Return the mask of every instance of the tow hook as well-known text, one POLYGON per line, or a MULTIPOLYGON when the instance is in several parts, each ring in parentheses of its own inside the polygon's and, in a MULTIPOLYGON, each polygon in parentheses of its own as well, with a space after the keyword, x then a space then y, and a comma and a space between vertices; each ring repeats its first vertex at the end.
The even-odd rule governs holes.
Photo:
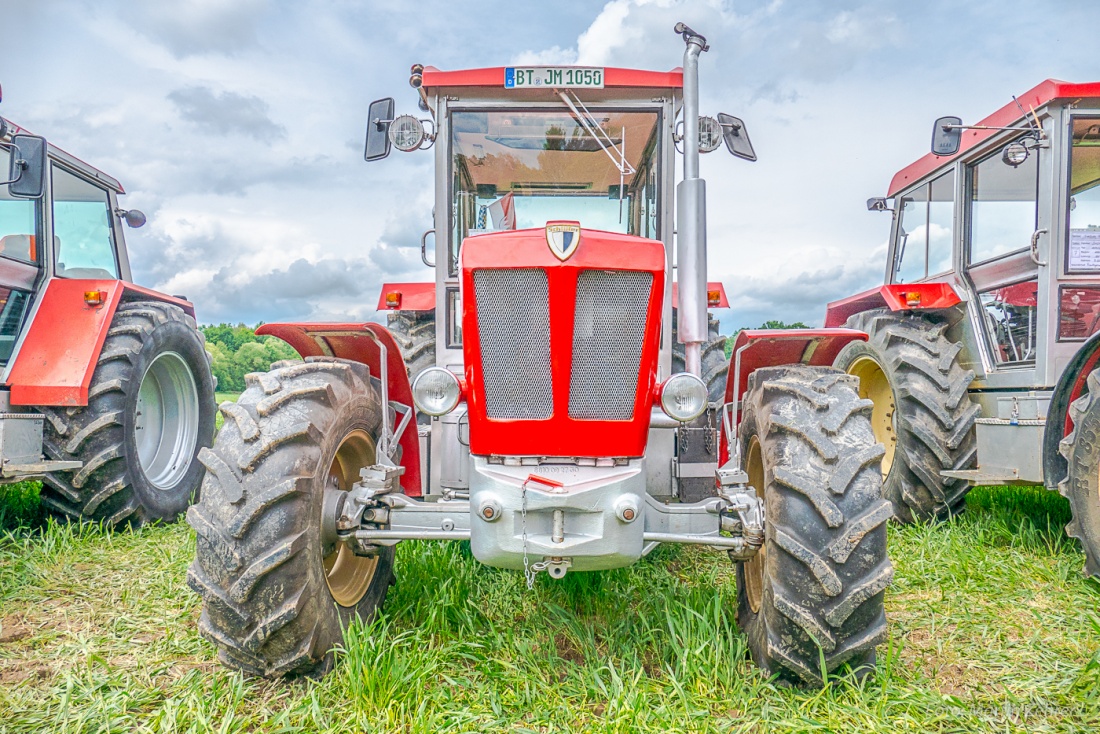
POLYGON ((730 469, 724 468, 717 471, 719 483, 718 495, 726 502, 719 512, 721 531, 729 533, 734 538, 742 541, 739 547, 728 548, 728 554, 732 561, 746 561, 752 558, 764 544, 765 536, 765 510, 763 502, 754 488, 748 485, 748 475, 738 468, 730 469))

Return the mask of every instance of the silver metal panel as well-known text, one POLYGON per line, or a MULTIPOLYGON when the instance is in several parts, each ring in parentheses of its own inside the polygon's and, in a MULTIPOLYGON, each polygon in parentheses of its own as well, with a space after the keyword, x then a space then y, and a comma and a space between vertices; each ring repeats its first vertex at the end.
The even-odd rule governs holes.
POLYGON ((487 416, 492 419, 523 419, 534 420, 550 418, 554 409, 550 363, 549 305, 547 275, 543 269, 526 268, 522 269, 479 269, 473 273, 487 416))
POLYGON ((439 485, 443 489, 469 489, 469 426, 466 403, 463 403, 451 413, 441 416, 438 422, 441 439, 439 455, 440 471, 439 485))
POLYGON ((592 467, 563 464, 533 466, 510 466, 490 464, 483 458, 474 457, 471 475, 471 549, 476 559, 490 566, 514 569, 523 569, 523 527, 526 522, 527 552, 530 564, 549 558, 569 558, 575 571, 608 569, 630 565, 642 555, 645 507, 645 460, 633 460, 626 466, 592 467), (560 489, 535 482, 526 482, 526 521, 523 514, 523 485, 530 474, 545 476, 563 484, 560 489), (501 508, 498 519, 486 522, 478 512, 485 503, 494 503, 501 508), (632 523, 620 520, 616 512, 622 502, 634 507, 636 518, 632 523), (561 542, 554 542, 554 511, 565 514, 561 542))
POLYGON ((43 415, 28 413, 0 413, 0 464, 29 464, 39 462, 42 458, 43 415))
POLYGON ((1028 483, 1043 483, 1042 463, 1042 441, 1045 422, 1037 420, 1022 421, 1019 425, 1014 425, 1007 420, 986 419, 979 421, 976 427, 978 467, 982 473, 990 475, 1003 475, 1011 477, 1016 481, 1028 483))
POLYGON ((633 271, 585 270, 579 274, 577 287, 570 389, 569 416, 575 419, 614 420, 630 420, 633 416, 648 306, 652 288, 652 273, 633 271))

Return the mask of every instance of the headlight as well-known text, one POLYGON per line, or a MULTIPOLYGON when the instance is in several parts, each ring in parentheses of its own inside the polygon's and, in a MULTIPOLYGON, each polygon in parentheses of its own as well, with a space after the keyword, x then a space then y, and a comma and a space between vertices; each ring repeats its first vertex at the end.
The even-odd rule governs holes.
POLYGON ((700 378, 690 373, 678 373, 666 379, 661 388, 661 406, 664 412, 675 420, 682 422, 688 422, 703 414, 708 406, 708 390, 700 378))
POLYGON ((408 152, 418 149, 425 139, 425 130, 423 124, 416 118, 410 115, 401 115, 392 121, 389 130, 389 136, 392 143, 395 147, 404 152, 408 152))
POLYGON ((441 416, 450 412, 457 406, 461 398, 461 388, 457 377, 447 369, 439 367, 431 367, 421 372, 415 379, 412 387, 413 397, 417 408, 422 412, 431 416, 441 416))
POLYGON ((722 129, 719 123, 715 118, 704 116, 699 116, 699 152, 704 153, 714 152, 721 144, 723 139, 722 129))

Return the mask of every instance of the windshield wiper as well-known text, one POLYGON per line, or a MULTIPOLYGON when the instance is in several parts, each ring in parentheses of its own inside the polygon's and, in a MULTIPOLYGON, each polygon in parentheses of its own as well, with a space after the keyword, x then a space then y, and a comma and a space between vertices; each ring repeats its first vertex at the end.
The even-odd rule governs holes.
POLYGON ((621 137, 621 143, 617 146, 610 136, 601 126, 576 94, 567 89, 555 90, 569 108, 580 125, 599 145, 615 166, 620 173, 619 194, 619 221, 622 222, 622 205, 624 197, 625 180, 626 176, 635 174, 636 170, 626 159, 625 148, 626 131, 624 126, 621 137))

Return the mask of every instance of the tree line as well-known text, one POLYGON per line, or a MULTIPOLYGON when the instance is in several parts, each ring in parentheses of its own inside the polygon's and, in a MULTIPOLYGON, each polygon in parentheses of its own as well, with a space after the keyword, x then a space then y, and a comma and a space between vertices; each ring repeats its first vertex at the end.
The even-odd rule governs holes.
POLYGON ((207 351, 212 355, 212 371, 217 380, 217 391, 222 392, 244 392, 244 375, 253 372, 267 372, 276 361, 300 358, 296 351, 285 342, 275 337, 255 335, 255 330, 261 324, 251 327, 239 322, 236 326, 224 324, 201 326, 200 331, 205 335, 207 351))

